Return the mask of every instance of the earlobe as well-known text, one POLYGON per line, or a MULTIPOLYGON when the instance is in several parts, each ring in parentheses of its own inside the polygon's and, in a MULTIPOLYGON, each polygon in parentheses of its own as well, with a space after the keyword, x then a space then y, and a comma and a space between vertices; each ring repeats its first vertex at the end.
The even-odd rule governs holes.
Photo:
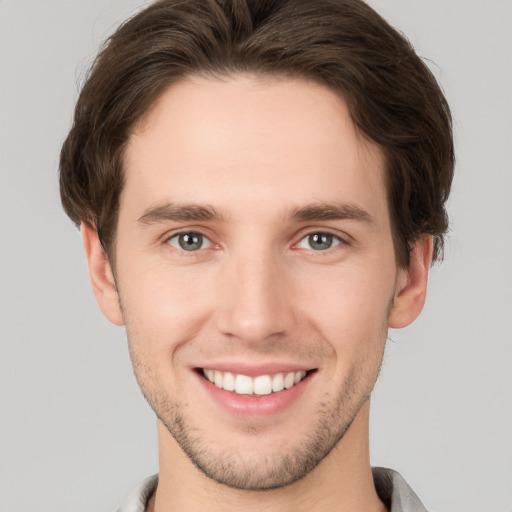
POLYGON ((388 325, 392 328, 402 328, 412 323, 419 315, 423 308, 425 302, 428 278, 428 274, 432 259, 433 247, 433 237, 429 235, 422 235, 418 239, 412 246, 410 264, 408 268, 400 269, 398 274, 394 298, 389 317, 388 325))
POLYGON ((106 318, 113 323, 117 325, 124 325, 124 321, 114 277, 111 267, 106 254, 103 250, 96 231, 92 226, 82 222, 81 226, 82 240, 89 268, 89 273, 93 290, 100 308, 106 318))

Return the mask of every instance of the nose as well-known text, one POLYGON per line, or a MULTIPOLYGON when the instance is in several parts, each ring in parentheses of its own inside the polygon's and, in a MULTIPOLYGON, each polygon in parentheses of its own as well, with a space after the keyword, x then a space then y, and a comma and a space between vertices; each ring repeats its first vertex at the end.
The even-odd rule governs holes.
POLYGON ((217 328, 223 335, 231 337, 247 343, 255 344, 267 342, 270 338, 289 334, 294 323, 292 292, 288 276, 288 272, 284 263, 269 250, 248 255, 247 252, 230 257, 228 262, 224 264, 219 283, 219 307, 217 311, 217 328))

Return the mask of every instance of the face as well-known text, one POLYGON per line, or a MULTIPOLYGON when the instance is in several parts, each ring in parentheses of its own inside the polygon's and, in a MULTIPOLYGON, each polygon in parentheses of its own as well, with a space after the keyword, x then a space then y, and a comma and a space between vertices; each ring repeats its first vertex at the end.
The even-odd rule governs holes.
POLYGON ((250 490, 281 487, 304 476, 324 460, 343 436, 366 403, 379 372, 390 314, 403 273, 396 268, 384 179, 384 160, 379 150, 357 134, 342 100, 327 88, 303 81, 235 77, 222 80, 195 78, 174 85, 165 92, 132 134, 125 156, 126 181, 121 195, 116 247, 116 288, 122 308, 122 320, 116 320, 115 305, 102 308, 112 320, 126 323, 135 373, 144 395, 170 434, 204 474, 226 485, 250 490))

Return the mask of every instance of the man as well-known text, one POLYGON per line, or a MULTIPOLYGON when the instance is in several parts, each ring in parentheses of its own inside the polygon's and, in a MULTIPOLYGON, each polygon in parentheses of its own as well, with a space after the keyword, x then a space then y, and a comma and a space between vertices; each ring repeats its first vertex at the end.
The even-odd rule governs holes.
POLYGON ((74 123, 61 154, 61 197, 66 212, 81 228, 94 291, 103 314, 115 324, 126 325, 132 362, 139 385, 158 418, 160 472, 137 488, 121 510, 224 510, 385 511, 425 510, 417 497, 397 472, 370 468, 368 442, 369 396, 379 373, 388 329, 409 325, 423 309, 429 265, 439 256, 447 223, 444 206, 451 184, 454 160, 449 108, 433 77, 404 38, 361 1, 168 0, 156 2, 120 27, 100 54, 78 99, 74 123))

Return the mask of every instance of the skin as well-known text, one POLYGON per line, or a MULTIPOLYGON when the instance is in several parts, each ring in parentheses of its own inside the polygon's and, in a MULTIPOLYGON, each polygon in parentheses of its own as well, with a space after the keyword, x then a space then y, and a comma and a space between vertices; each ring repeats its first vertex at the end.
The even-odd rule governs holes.
POLYGON ((157 416, 160 459, 160 482, 148 508, 157 510, 384 511, 374 489, 368 454, 369 396, 379 373, 388 327, 404 327, 416 318, 423 306, 432 251, 432 238, 423 235, 414 245, 408 269, 396 265, 384 179, 384 159, 378 147, 357 134, 342 98, 319 84, 297 80, 238 76, 219 79, 194 77, 169 87, 133 131, 125 156, 126 181, 121 195, 116 247, 115 276, 92 227, 81 226, 94 291, 104 315, 116 325, 126 324, 136 379, 157 416), (301 393, 285 407, 272 414, 236 414, 213 399, 195 369, 225 364, 293 364, 314 370, 302 384, 301 393), (195 232, 205 237, 198 251, 181 250, 177 234, 195 232), (315 233, 330 233, 334 244, 320 251, 308 237, 315 233), (215 216, 187 218, 199 208, 214 210, 215 216))

